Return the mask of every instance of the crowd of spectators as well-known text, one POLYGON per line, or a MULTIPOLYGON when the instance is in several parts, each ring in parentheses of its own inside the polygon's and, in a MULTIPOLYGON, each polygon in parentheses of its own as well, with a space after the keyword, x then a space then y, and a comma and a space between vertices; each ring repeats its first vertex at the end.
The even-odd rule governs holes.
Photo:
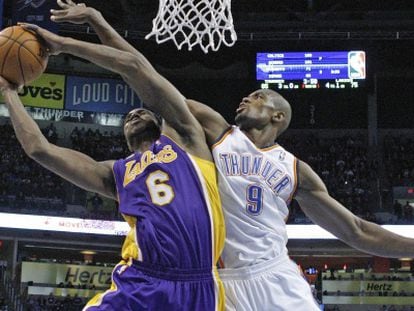
MULTIPOLYGON (((322 179, 326 185, 330 194, 355 214, 365 219, 376 222, 374 213, 377 203, 375 187, 378 176, 378 164, 376 159, 369 159, 368 154, 368 145, 365 137, 360 134, 352 134, 330 137, 321 137, 315 133, 297 135, 286 135, 282 136, 281 145, 294 154, 300 159, 308 163, 322 179)), ((296 203, 292 203, 289 221, 298 223, 301 218, 306 222, 306 218, 301 213, 300 208, 296 203)))
POLYGON ((124 136, 120 133, 115 133, 112 131, 105 131, 103 133, 98 129, 95 130, 75 127, 70 134, 71 148, 77 150, 90 156, 97 161, 102 161, 112 159, 118 159, 124 157, 129 153, 124 136))
POLYGON ((383 160, 388 183, 394 186, 412 186, 414 179, 414 139, 409 135, 400 136, 399 134, 395 135, 388 133, 384 135, 382 146, 383 160))
POLYGON ((49 296, 37 295, 30 295, 27 299, 25 306, 27 311, 81 311, 88 299, 80 297, 76 294, 72 297, 71 295, 61 296, 55 296, 51 292, 49 296))
MULTIPOLYGON (((377 156, 371 152, 364 132, 332 134, 325 136, 316 131, 291 131, 281 136, 279 143, 313 168, 326 184, 331 195, 354 213, 365 219, 380 223, 382 221, 375 216, 382 198, 382 204, 386 204, 389 211, 395 215, 395 219, 400 219, 407 223, 412 223, 412 207, 408 204, 384 200, 384 186, 382 192, 378 188, 379 181, 383 185, 414 185, 414 142, 409 136, 403 137, 385 135, 382 142, 384 148, 380 148, 381 156, 377 156)), ((10 125, 0 125, 0 211, 29 213, 104 219, 119 218, 115 201, 111 203, 96 194, 88 194, 40 166, 26 156, 17 141, 10 125), (70 205, 83 206, 82 212, 76 213, 66 207, 70 205)), ((59 135, 54 123, 50 124, 41 130, 51 142, 80 151, 99 161, 124 157, 129 153, 122 133, 103 129, 93 129, 82 126, 74 127, 66 137, 59 135)), ((306 223, 310 222, 301 211, 297 203, 293 201, 288 223, 306 223)))
POLYGON ((0 205, 3 211, 11 212, 28 207, 33 208, 37 211, 43 210, 48 211, 60 211, 64 208, 65 196, 65 191, 62 179, 50 172, 46 170, 26 156, 22 149, 18 143, 12 129, 9 125, 0 125, 0 205))
MULTIPOLYGON (((414 141, 409 133, 405 134, 397 133, 386 133, 383 137, 381 147, 382 147, 383 165, 383 177, 381 181, 381 197, 384 204, 388 206, 392 206, 392 210, 394 215, 394 219, 393 223, 398 224, 411 224, 413 221, 413 216, 414 200, 409 200, 409 198, 402 198, 394 197, 393 192, 393 187, 406 187, 410 188, 414 186, 414 141)), ((409 190, 407 189, 408 194, 410 194, 409 190)))
MULTIPOLYGON (((0 125, 0 211, 4 212, 34 214, 102 219, 118 219, 115 202, 112 202, 113 207, 108 210, 99 210, 99 207, 104 205, 100 196, 95 195, 89 198, 86 192, 72 185, 53 173, 38 164, 26 155, 15 137, 12 127, 8 124, 0 125), (76 214, 72 208, 68 213, 66 206, 75 204, 83 205, 85 209, 79 209, 76 214)), ((123 141, 122 135, 105 132, 101 134, 99 130, 82 129, 75 128, 70 135, 70 142, 66 147, 78 150, 89 155, 98 161, 123 157, 127 154, 123 141)), ((49 141, 56 144, 65 146, 59 139, 56 127, 52 123, 41 130, 49 141)))

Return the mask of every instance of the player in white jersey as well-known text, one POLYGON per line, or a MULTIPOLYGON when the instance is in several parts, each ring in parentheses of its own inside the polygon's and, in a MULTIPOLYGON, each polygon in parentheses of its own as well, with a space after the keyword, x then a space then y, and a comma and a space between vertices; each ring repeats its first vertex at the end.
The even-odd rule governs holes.
MULTIPOLYGON (((222 257, 220 273, 226 289, 226 306, 227 310, 284 311, 306 311, 319 310, 313 299, 310 288, 300 273, 296 265, 289 259, 286 246, 287 238, 285 221, 288 215, 288 206, 293 197, 298 201, 302 209, 310 219, 353 247, 372 254, 385 257, 414 257, 414 240, 402 237, 385 230, 377 225, 358 218, 329 195, 323 182, 310 167, 274 143, 277 137, 288 127, 291 117, 291 109, 289 103, 276 92, 269 90, 258 90, 244 98, 236 111, 236 126, 231 127, 221 115, 207 106, 192 100, 187 100, 189 107, 204 128, 208 142, 213 148, 213 154, 219 173, 219 181, 227 228, 226 244, 222 257)), ((57 22, 90 23, 104 44, 135 54, 136 50, 123 39, 102 17, 96 10, 82 5, 76 5, 70 0, 57 0, 62 10, 52 10, 52 20, 57 22)))
POLYGON ((192 112, 203 126, 209 143, 212 147, 214 159, 219 173, 219 184, 226 225, 226 241, 219 271, 226 290, 226 310, 254 311, 311 311, 320 309, 313 298, 310 287, 304 279, 297 266, 289 259, 286 246, 287 242, 286 221, 290 201, 295 197, 304 212, 311 220, 354 248, 382 257, 412 257, 414 253, 414 240, 397 235, 375 224, 359 218, 330 196, 323 182, 308 164, 297 159, 291 154, 275 143, 278 136, 288 128, 292 115, 290 104, 277 92, 270 90, 257 90, 244 98, 237 109, 235 121, 238 126, 230 126, 221 115, 207 106, 192 100, 186 100, 192 112))
POLYGON ((225 267, 237 268, 254 264, 273 258, 285 253, 287 240, 285 221, 289 215, 288 205, 296 189, 297 182, 296 169, 297 159, 277 144, 264 149, 257 148, 247 136, 237 127, 233 125, 213 147, 213 154, 220 176, 221 200, 228 206, 236 206, 240 208, 226 209, 227 229, 234 235, 240 237, 236 240, 228 241, 226 250, 221 257, 225 267), (239 251, 245 249, 243 253, 239 251))
POLYGON ((278 144, 259 149, 238 126, 232 126, 213 146, 213 155, 219 174, 221 197, 225 215, 227 235, 225 248, 222 254, 220 274, 225 286, 227 310, 319 310, 310 289, 309 285, 300 273, 296 264, 289 259, 286 245, 288 240, 285 223, 289 213, 288 207, 297 188, 297 159, 278 144))

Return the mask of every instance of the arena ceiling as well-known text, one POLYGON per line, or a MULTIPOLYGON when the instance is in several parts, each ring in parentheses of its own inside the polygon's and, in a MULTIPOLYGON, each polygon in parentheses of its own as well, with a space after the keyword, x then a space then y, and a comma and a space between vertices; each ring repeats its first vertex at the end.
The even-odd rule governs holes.
MULTIPOLYGON (((326 38, 330 33, 338 39, 347 39, 348 33, 359 33, 371 38, 395 39, 395 31, 399 31, 403 36, 414 38, 414 1, 409 0, 379 1, 361 0, 357 1, 341 0, 300 0, 296 1, 260 0, 240 0, 232 2, 232 11, 236 30, 239 36, 239 40, 272 40, 277 39, 276 32, 290 32, 291 36, 284 36, 280 39, 298 39, 297 35, 301 32, 314 32, 315 39, 326 38), (344 38, 339 36, 341 32, 345 34, 344 38)), ((135 32, 137 36, 141 30, 144 34, 150 30, 152 18, 156 16, 159 1, 149 0, 120 0, 119 2, 94 0, 87 0, 86 3, 100 9, 109 20, 119 28, 135 32)))
MULTIPOLYGON (((259 0, 236 0, 231 2, 231 8, 238 40, 234 48, 220 48, 219 52, 206 55, 197 48, 190 53, 183 49, 179 54, 171 41, 160 46, 154 43, 154 39, 148 40, 143 39, 151 30, 153 18, 157 15, 159 1, 151 0, 120 0, 116 1, 84 0, 87 5, 97 8, 114 28, 131 43, 138 48, 150 59, 162 73, 171 76, 188 74, 181 68, 194 63, 199 68, 221 69, 220 77, 224 77, 229 70, 229 76, 235 77, 246 68, 250 68, 256 51, 277 50, 281 51, 361 49, 368 51, 375 59, 379 71, 407 71, 414 72, 413 56, 414 50, 414 0, 383 0, 379 1, 365 0, 259 0), (168 72, 175 68, 180 68, 180 73, 168 72), (389 68, 382 68, 385 63, 389 68)), ((88 41, 98 41, 92 29, 86 25, 61 24, 60 34, 88 41)), ((5 1, 5 17, 11 17, 11 1, 5 1)), ((183 3, 190 0, 174 0, 183 3)), ((192 66, 189 71, 194 71, 192 66)))
MULTIPOLYGON (((330 33, 333 39, 349 39, 349 35, 363 36, 367 39, 414 39, 414 1, 410 0, 377 1, 363 0, 354 1, 344 0, 297 0, 293 1, 279 0, 238 0, 231 3, 235 27, 240 40, 252 41, 285 39, 315 39, 328 38, 330 33), (308 37, 299 37, 298 33, 308 32, 308 37), (278 37, 280 31, 286 34, 282 37, 278 37), (400 32, 400 37, 396 38, 396 32, 400 32)), ((149 0, 121 0, 117 1, 85 0, 83 2, 100 10, 109 22, 122 32, 127 32, 131 38, 142 39, 151 27, 151 21, 156 15, 159 1, 149 0)), ((70 32, 82 32, 87 31, 86 27, 72 27, 68 26, 63 28, 70 32)), ((11 14, 11 1, 5 1, 5 15, 11 14)), ((211 2, 225 0, 209 0, 211 2)))

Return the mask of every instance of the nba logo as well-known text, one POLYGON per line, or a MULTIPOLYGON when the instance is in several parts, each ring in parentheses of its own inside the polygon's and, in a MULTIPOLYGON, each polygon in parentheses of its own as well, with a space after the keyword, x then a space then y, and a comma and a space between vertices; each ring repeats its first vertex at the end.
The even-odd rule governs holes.
POLYGON ((366 77, 365 55, 365 51, 350 51, 348 54, 348 77, 352 79, 365 79, 366 77))

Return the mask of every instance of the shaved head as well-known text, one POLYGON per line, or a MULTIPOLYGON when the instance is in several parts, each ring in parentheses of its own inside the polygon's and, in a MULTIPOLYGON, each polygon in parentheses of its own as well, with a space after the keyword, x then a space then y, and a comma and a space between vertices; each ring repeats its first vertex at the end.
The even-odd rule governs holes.
POLYGON ((288 128, 292 114, 290 104, 278 93, 269 89, 258 89, 242 99, 236 112, 235 123, 243 130, 248 131, 253 129, 260 130, 266 129, 271 131, 275 136, 275 138, 288 128))
POLYGON ((284 113, 284 120, 281 124, 281 127, 279 133, 280 134, 285 131, 288 127, 290 123, 292 115, 292 112, 291 107, 288 101, 281 95, 275 91, 268 89, 264 90, 263 90, 265 94, 271 98, 273 103, 276 110, 284 113))

